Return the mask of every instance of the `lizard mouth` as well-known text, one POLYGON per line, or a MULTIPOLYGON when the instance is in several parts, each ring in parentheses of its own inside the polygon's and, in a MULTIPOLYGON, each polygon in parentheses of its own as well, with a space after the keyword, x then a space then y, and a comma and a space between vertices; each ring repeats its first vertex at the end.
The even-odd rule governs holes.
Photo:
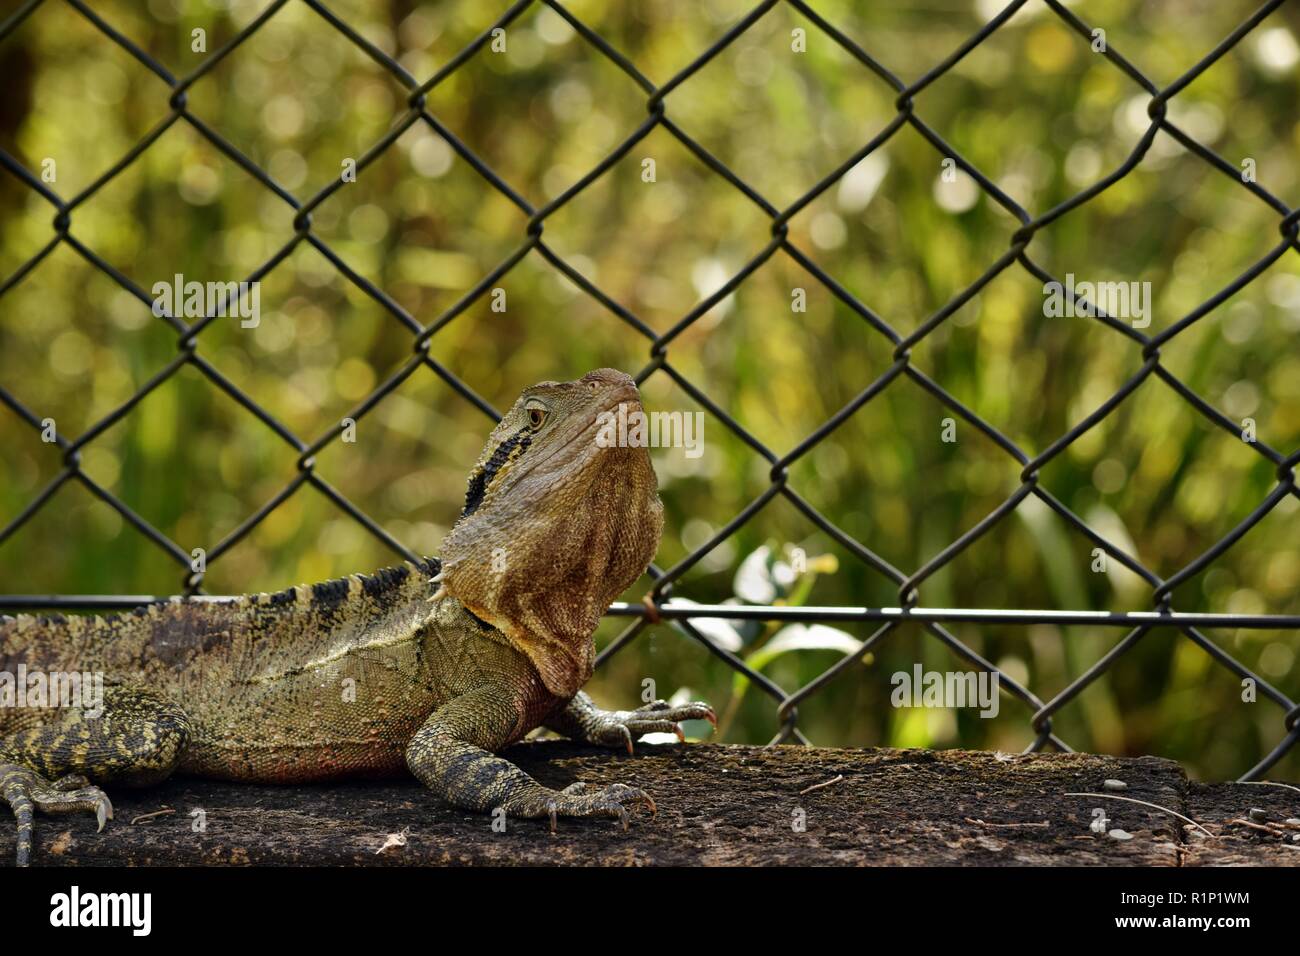
POLYGON ((600 431, 605 416, 612 415, 618 417, 620 413, 629 416, 634 413, 643 413, 639 392, 634 385, 620 386, 607 405, 596 412, 582 430, 566 441, 562 447, 568 447, 580 441, 596 446, 596 434, 600 431))
POLYGON ((608 406, 595 416, 592 423, 592 427, 598 426, 600 414, 604 413, 617 414, 620 406, 627 406, 629 412, 642 410, 639 392, 635 385, 629 384, 625 386, 620 386, 608 406))

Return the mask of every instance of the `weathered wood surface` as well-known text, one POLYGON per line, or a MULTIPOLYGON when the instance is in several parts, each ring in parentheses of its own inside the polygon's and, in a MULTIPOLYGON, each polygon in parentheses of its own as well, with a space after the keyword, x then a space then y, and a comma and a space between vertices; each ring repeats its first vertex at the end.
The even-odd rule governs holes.
MULTIPOLYGON (((554 836, 538 821, 508 820, 505 833, 494 832, 490 818, 453 809, 410 781, 287 787, 247 786, 179 778, 147 791, 113 790, 117 818, 99 835, 91 817, 39 817, 34 863, 91 865, 210 864, 438 865, 442 864, 759 865, 1125 865, 1180 866, 1300 864, 1300 823, 1300 791, 1274 786, 1191 783, 1175 763, 1155 758, 1120 759, 1088 755, 1010 756, 968 751, 864 750, 741 747, 720 745, 640 746, 635 756, 593 751, 554 740, 515 746, 507 755, 546 784, 627 782, 647 788, 659 803, 658 817, 636 816, 627 834, 613 820, 562 821, 554 836), (1108 777, 1128 784, 1115 795, 1154 803, 1192 818, 1209 832, 1209 836, 1164 811, 1123 801, 1067 794, 1102 791, 1108 777), (1133 839, 1121 840, 1089 829, 1097 806, 1133 839), (195 811, 201 811, 206 826, 197 833, 195 811), (169 808, 175 813, 136 819, 169 808), (794 826, 803 812, 805 829, 794 826)), ((0 828, 0 860, 13 858, 12 824, 0 828)))

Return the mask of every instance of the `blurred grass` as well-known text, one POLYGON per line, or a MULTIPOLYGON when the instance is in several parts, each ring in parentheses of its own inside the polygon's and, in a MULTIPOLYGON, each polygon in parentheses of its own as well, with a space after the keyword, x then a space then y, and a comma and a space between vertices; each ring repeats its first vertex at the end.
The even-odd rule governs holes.
MULTIPOLYGON (((1049 209, 1120 164, 1146 128, 1145 94, 1034 2, 917 98, 917 113, 1028 210, 1049 209)), ((668 115, 776 205, 790 203, 892 118, 894 94, 795 12, 780 5, 667 99, 668 115), (791 30, 807 30, 807 53, 791 53, 791 30)), ((1003 253, 1017 224, 964 178, 944 184, 934 148, 907 127, 789 222, 791 241, 899 331, 909 333, 1003 253)), ((1272 469, 1153 379, 1041 472, 1044 486, 1162 576, 1184 567, 1249 513, 1273 487, 1272 469)), ((659 129, 545 224, 548 245, 658 331, 669 327, 764 246, 766 216, 659 129), (641 181, 642 159, 656 160, 656 183, 641 181)), ((834 522, 900 568, 913 571, 993 509, 1018 485, 1018 465, 960 420, 955 444, 939 440, 948 408, 902 377, 791 468, 791 485, 834 522)), ((770 448, 787 451, 890 366, 890 345, 789 258, 778 254, 671 345, 671 362, 770 448), (792 289, 806 289, 807 312, 791 312, 792 289)), ((644 96, 623 74, 546 9, 531 9, 510 27, 506 54, 479 53, 429 96, 429 109, 535 206, 560 194, 644 119, 644 96)), ((1163 135, 1133 174, 1035 237, 1029 253, 1057 276, 1152 283, 1155 333, 1219 290, 1277 241, 1275 214, 1163 135)), ((189 108, 303 199, 388 130, 406 98, 399 85, 306 6, 291 2, 190 92, 189 108)), ((420 125, 313 214, 316 234, 425 324, 524 241, 525 216, 420 125)), ((1034 456, 1103 401, 1142 365, 1133 344, 1095 322, 1044 318, 1040 284, 1013 266, 913 350, 914 363, 1034 456)), ((85 449, 85 470, 183 548, 211 547, 295 476, 293 450, 188 367, 85 449)), ((292 236, 292 211, 182 122, 73 214, 72 234, 145 289, 178 273, 201 281, 243 278, 292 236)), ((304 440, 320 436, 409 356, 410 334, 305 245, 263 281, 259 329, 219 320, 202 333, 199 352, 304 440)), ((176 353, 168 328, 66 246, 0 297, 0 383, 72 437, 124 401, 176 353)), ((167 113, 167 88, 64 4, 45 4, 0 47, 9 93, 0 117, 0 145, 34 171, 53 158, 61 196, 84 189, 167 113)), ((1172 756, 1208 778, 1240 774, 1281 736, 1276 707, 1242 703, 1239 681, 1180 635, 1154 631, 1056 718, 1055 730, 1078 748, 1172 756)), ((355 444, 334 443, 319 455, 318 472, 413 550, 436 554, 490 422, 423 369, 360 423, 355 444)), ((502 279, 507 311, 480 300, 434 337, 432 355, 501 409, 531 381, 575 377, 593 366, 642 367, 647 343, 532 252, 502 279)), ((1233 419, 1254 418, 1261 438, 1286 452, 1300 443, 1300 269, 1292 255, 1161 351, 1165 366, 1233 419)), ((927 606, 1147 608, 1145 589, 1128 573, 1092 574, 1092 544, 1031 499, 921 587, 927 606)), ((1297 196, 1296 12, 1282 9, 1173 101, 1172 118, 1231 162, 1254 158, 1261 184, 1284 199, 1297 196)), ((928 635, 908 625, 801 707, 801 725, 816 743, 1021 748, 1031 739, 1025 708, 1005 699, 1000 717, 889 707, 889 675, 919 659, 928 669, 966 667, 928 635)), ((178 590, 184 572, 85 490, 73 484, 0 548, 0 592, 165 593, 178 590)), ((309 488, 296 494, 207 573, 212 592, 267 590, 391 563, 391 552, 309 488)), ((711 419, 703 458, 656 452, 668 522, 659 562, 680 560, 767 486, 767 463, 711 419)), ((677 593, 708 603, 730 597, 739 562, 764 544, 838 559, 801 599, 814 604, 897 604, 896 590, 778 499, 690 571, 677 593)), ((1160 85, 1174 80, 1255 8, 1252 3, 1089 1, 1070 5, 1160 85)), ((685 66, 749 8, 745 2, 576 1, 566 5, 660 84, 685 66)), ((1180 610, 1297 613, 1300 560, 1291 498, 1175 596, 1180 610)), ((765 741, 776 729, 773 703, 754 688, 736 697, 729 669, 662 627, 612 660, 593 683, 598 697, 630 704, 644 678, 734 707, 726 740, 765 741)), ((909 82, 941 59, 998 9, 984 1, 882 7, 837 0, 816 8, 909 82)), ((499 16, 499 4, 337 1, 335 12, 423 79, 499 16)), ((1046 699, 1097 660, 1122 636, 1106 629, 957 626, 957 636, 1046 699)), ((190 31, 204 28, 212 51, 260 12, 261 3, 104 0, 96 12, 180 75, 197 65, 190 31)), ((59 456, 13 415, 0 411, 0 522, 18 513, 59 470, 59 456)), ((50 239, 51 208, 10 177, 0 178, 0 275, 9 276, 50 239)), ((1221 630, 1213 639, 1288 694, 1300 694, 1293 634, 1221 630)), ((767 655, 766 672, 788 689, 803 685, 840 658, 832 647, 767 655)), ((653 375, 643 392, 652 408, 698 410, 668 378, 653 375)), ((1300 757, 1289 756, 1275 773, 1296 778, 1300 757)))

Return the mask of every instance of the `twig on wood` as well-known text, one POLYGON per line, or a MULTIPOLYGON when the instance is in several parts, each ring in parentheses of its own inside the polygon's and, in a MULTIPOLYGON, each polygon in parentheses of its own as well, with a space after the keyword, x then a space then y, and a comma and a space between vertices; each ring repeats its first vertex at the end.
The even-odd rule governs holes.
POLYGON ((997 828, 1047 827, 1050 825, 1050 821, 1015 823, 994 823, 985 821, 977 818, 965 817, 965 822, 975 825, 997 828))
POLYGON ((1238 781, 1238 783, 1253 785, 1272 786, 1285 788, 1300 792, 1300 787, 1288 784, 1269 781, 1238 781))
POLYGON ((130 821, 132 826, 142 821, 162 816, 173 815, 177 812, 175 809, 170 807, 164 807, 163 809, 138 816, 130 821))
POLYGON ((1211 838, 1217 837, 1200 824, 1186 816, 1170 809, 1150 802, 1111 794, 1089 793, 1080 793, 1073 792, 1064 794, 1069 796, 1118 800, 1147 806, 1170 814, 1195 826, 1211 838))
POLYGON ((1277 828, 1273 825, 1261 824, 1242 818, 1234 818, 1226 823, 1225 826, 1239 825, 1247 827, 1253 830, 1269 833, 1274 836, 1286 836, 1285 831, 1277 828))
POLYGON ((799 795, 802 796, 814 791, 818 790, 841 781, 845 778, 841 774, 829 780, 810 786, 799 792, 799 795))

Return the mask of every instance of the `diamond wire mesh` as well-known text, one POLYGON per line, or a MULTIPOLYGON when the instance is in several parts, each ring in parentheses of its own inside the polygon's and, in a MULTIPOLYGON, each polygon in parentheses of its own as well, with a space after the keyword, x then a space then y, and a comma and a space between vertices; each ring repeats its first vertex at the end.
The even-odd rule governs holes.
MULTIPOLYGON (((68 200, 58 195, 13 157, 0 149, 0 166, 46 200, 54 210, 53 237, 0 285, 0 299, 63 243, 149 308, 153 298, 71 233, 75 210, 139 158, 173 124, 185 122, 293 210, 295 235, 244 281, 260 281, 305 242, 411 334, 413 356, 347 415, 357 422, 423 366, 495 421, 499 413, 428 354, 432 337, 482 296, 532 250, 602 306, 650 341, 650 361, 635 377, 665 374, 770 465, 770 485, 706 542, 669 569, 649 568, 655 585, 644 605, 615 604, 610 614, 637 618, 599 654, 599 667, 661 617, 748 678, 775 702, 780 729, 774 741, 807 740, 798 728, 798 705, 849 668, 906 621, 915 621, 958 656, 999 677, 1000 685, 1030 710, 1034 739, 1026 751, 1070 747, 1053 732, 1052 717, 1156 627, 1173 627, 1283 711, 1281 740, 1242 780, 1258 779, 1300 739, 1300 706, 1207 638, 1201 627, 1300 628, 1300 615, 1182 614, 1173 609, 1173 592, 1230 548, 1287 496, 1299 497, 1294 474, 1300 451, 1284 454, 1258 439, 1248 445, 1276 467, 1277 485, 1236 527, 1178 572, 1164 580, 1088 525, 1039 483, 1039 470, 1112 412, 1148 378, 1157 378, 1214 425, 1239 438, 1239 426, 1163 367, 1160 348, 1261 275, 1290 248, 1299 252, 1300 210, 1294 210, 1168 119, 1169 102, 1286 1, 1269 0, 1173 83, 1161 89, 1109 44, 1100 54, 1149 96, 1149 127, 1119 168, 1037 217, 1022 208, 915 114, 914 99, 1002 26, 1030 0, 1015 0, 914 83, 904 82, 802 0, 764 0, 665 83, 657 85, 557 0, 518 0, 473 41, 422 83, 318 0, 300 0, 398 81, 407 91, 406 110, 355 163, 358 176, 414 124, 425 123, 483 178, 529 218, 520 245, 426 327, 345 262, 312 229, 312 213, 345 184, 341 176, 303 202, 187 108, 187 92, 292 0, 276 0, 192 72, 178 77, 79 0, 65 2, 156 76, 167 93, 170 113, 95 181, 68 200), (1151 337, 1092 305, 1094 319, 1140 346, 1143 366, 1086 418, 1032 457, 910 362, 911 351, 997 276, 1017 264, 1042 283, 1057 281, 1027 253, 1035 233, 1102 193, 1133 171, 1162 132, 1277 212, 1280 241, 1218 293, 1151 337), (904 337, 788 241, 788 222, 906 125, 914 129, 1020 223, 1007 250, 967 287, 904 337), (664 100, 781 2, 798 11, 863 67, 863 77, 893 88, 897 114, 872 139, 787 207, 778 209, 671 119, 664 100), (545 220, 580 194, 657 127, 664 130, 771 219, 771 239, 734 276, 660 335, 557 255, 544 240, 545 220), (911 574, 899 570, 816 511, 789 483, 789 467, 902 376, 910 379, 999 446, 1020 468, 1020 486, 989 514, 911 574), (530 7, 548 7, 645 92, 648 116, 594 167, 546 205, 534 207, 426 108, 427 95, 530 7), (838 412, 784 455, 768 448, 669 362, 669 344, 777 253, 790 257, 893 346, 892 364, 838 412), (1154 612, 983 610, 921 607, 918 588, 1032 495, 1150 586, 1154 612), (899 589, 898 608, 675 606, 668 603, 675 581, 779 495, 820 529, 899 589), (690 621, 703 617, 880 622, 858 653, 846 656, 805 686, 790 692, 707 638, 690 621), (943 623, 959 621, 1024 624, 1053 623, 1129 628, 1113 649, 1046 702, 957 638, 943 623)), ((202 593, 203 572, 190 572, 190 555, 80 469, 82 450, 186 364, 194 368, 295 449, 298 473, 285 487, 206 552, 209 562, 222 556, 300 488, 309 484, 396 553, 410 560, 418 557, 315 472, 315 456, 344 432, 343 422, 310 442, 298 437, 199 354, 199 335, 232 301, 190 324, 166 312, 160 317, 176 332, 179 352, 126 401, 76 437, 53 436, 63 455, 63 470, 0 530, 1 544, 44 507, 66 482, 79 482, 185 569, 184 593, 202 593)), ((0 605, 19 608, 124 608, 152 599, 140 596, 6 595, 0 605)), ((1058 19, 1088 41, 1093 28, 1057 0, 1042 0, 1058 19)), ((39 432, 43 420, 1 384, 0 403, 39 432)), ((0 25, 1 42, 47 0, 29 0, 0 25)))

